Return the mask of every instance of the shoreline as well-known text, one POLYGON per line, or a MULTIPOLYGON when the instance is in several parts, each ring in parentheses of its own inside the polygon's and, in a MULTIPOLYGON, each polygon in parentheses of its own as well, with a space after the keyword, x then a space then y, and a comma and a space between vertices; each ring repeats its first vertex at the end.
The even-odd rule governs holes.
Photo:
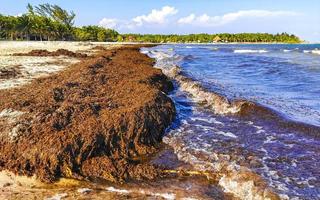
POLYGON ((195 45, 213 45, 218 44, 216 45, 245 44, 255 44, 259 45, 264 44, 275 44, 294 45, 298 45, 303 44, 301 45, 308 44, 320 44, 319 42, 305 42, 295 43, 275 42, 227 42, 229 43, 223 42, 206 43, 188 42, 184 42, 186 43, 180 42, 165 42, 161 43, 143 42, 107 42, 87 41, 29 41, 21 40, 23 41, 7 40, 0 40, 0 44, 2 42, 14 42, 21 43, 25 42, 30 43, 61 43, 65 42, 70 43, 81 43, 85 44, 102 45, 110 44, 129 45, 154 45, 175 44, 195 45))
POLYGON ((192 197, 196 196, 205 199, 233 199, 233 195, 223 192, 223 189, 202 174, 194 172, 192 166, 179 160, 171 147, 162 142, 163 133, 175 116, 175 106, 167 95, 173 88, 171 81, 158 69, 154 68, 155 60, 140 52, 140 47, 149 45, 136 45, 114 46, 109 50, 102 46, 96 46, 92 48, 96 54, 92 53, 88 50, 79 50, 74 53, 60 50, 51 49, 47 51, 37 49, 16 54, 16 56, 33 57, 59 56, 60 53, 66 54, 68 59, 80 54, 75 53, 87 53, 91 56, 80 56, 80 62, 65 67, 60 71, 47 76, 34 79, 29 83, 9 89, 3 89, 0 95, 0 127, 2 140, 0 150, 0 184, 1 198, 11 197, 16 199, 60 197, 64 199, 89 197, 93 199, 100 198, 143 198, 147 197, 171 199, 192 197), (101 139, 103 132, 96 137, 94 132, 96 125, 105 131, 111 126, 109 139, 101 139), (107 123, 108 119, 96 119, 107 112, 112 125, 107 123), (103 101, 107 99, 107 109, 105 112, 103 101), (117 108, 128 106, 117 112, 117 108), (107 152, 102 146, 110 148, 107 152), (126 132, 130 136, 126 140, 126 132), (81 140, 82 133, 85 139, 81 140))
MULTIPOLYGON (((47 51, 38 49, 28 52, 15 54, 15 56, 27 56, 39 57, 54 56, 79 57, 80 61, 49 77, 34 79, 29 85, 5 90, 0 96, 0 129, 3 124, 2 117, 15 121, 3 130, 16 130, 16 135, 3 143, 15 143, 12 148, 4 153, 18 149, 18 155, 10 154, 8 167, 0 162, 0 169, 12 168, 17 175, 36 176, 43 182, 25 186, 35 193, 40 192, 43 197, 53 196, 52 192, 58 195, 67 193, 66 198, 78 198, 77 189, 82 191, 89 190, 84 194, 91 193, 92 198, 100 197, 99 191, 106 191, 106 197, 110 197, 110 193, 115 193, 113 197, 133 197, 152 196, 172 199, 184 196, 187 192, 183 185, 188 184, 192 185, 196 188, 200 186, 206 188, 201 194, 194 191, 197 197, 202 196, 206 199, 212 197, 220 199, 232 199, 238 196, 243 196, 241 188, 254 181, 254 187, 250 188, 258 193, 264 191, 262 196, 266 195, 272 199, 278 199, 277 195, 265 185, 264 181, 244 169, 238 173, 232 173, 222 176, 223 173, 205 171, 196 168, 185 160, 176 155, 175 148, 161 141, 164 131, 174 118, 175 112, 175 107, 167 95, 173 88, 170 76, 156 67, 154 59, 147 56, 139 50, 147 44, 117 46, 112 49, 105 49, 102 45, 91 48, 97 54, 91 54, 89 50, 73 52, 66 50, 54 50, 47 51), (45 163, 39 166, 30 164, 35 153, 40 147, 45 163), (59 150, 55 153, 53 148, 49 149, 54 155, 46 154, 46 147, 40 135, 44 135, 45 141, 57 146, 59 150), (237 177, 250 177, 235 188, 229 187, 236 182, 237 177), (20 136, 33 139, 30 151, 27 147, 27 142, 20 136), (112 136, 102 139, 104 134, 101 130, 112 136), (26 152, 19 152, 21 143, 26 152), (205 195, 213 189, 216 194, 205 195), (107 118, 100 117, 108 112, 107 118), (46 193, 44 188, 52 189, 46 193), (168 111, 170 120, 166 120, 168 111), (18 158, 16 162, 10 156, 18 158), (45 171, 54 164, 53 168, 45 171), (84 133, 84 140, 80 139, 84 133), (139 187, 146 187, 142 191, 139 187), (50 109, 45 108, 47 103, 50 109), (39 138, 41 145, 37 144, 39 138), (168 188, 162 186, 169 184, 168 188), (108 123, 108 118, 113 122, 108 123), (155 131, 160 125, 160 130, 155 131), (41 128, 50 133, 45 133, 41 128), (30 152, 32 157, 27 157, 30 152), (129 132, 129 138, 125 137, 129 132), (32 144, 36 146, 33 150, 32 144), (108 149, 102 147, 107 145, 108 149), (29 110, 32 115, 28 115, 29 110), (73 136, 64 136, 69 134, 73 136)), ((18 186, 13 193, 29 193, 28 189, 19 187, 25 178, 5 172, 0 172, 0 179, 7 179, 9 183, 0 184, 3 194, 10 194, 10 188, 18 186), (14 183, 17 177, 18 184, 14 183)), ((2 151, 5 147, 0 150, 0 158, 8 159, 2 151)))

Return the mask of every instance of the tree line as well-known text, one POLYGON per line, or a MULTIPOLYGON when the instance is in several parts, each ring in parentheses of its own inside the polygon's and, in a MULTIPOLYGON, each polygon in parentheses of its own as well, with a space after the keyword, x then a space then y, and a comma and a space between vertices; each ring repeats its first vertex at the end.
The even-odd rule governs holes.
POLYGON ((63 9, 57 5, 46 4, 42 4, 35 6, 28 4, 26 13, 18 16, 0 15, 0 39, 5 40, 37 40, 41 41, 45 40, 50 41, 58 40, 69 41, 73 40, 78 41, 115 41, 119 33, 114 30, 104 28, 97 26, 91 26, 75 27, 74 25, 75 13, 63 9))
POLYGON ((103 42, 107 41, 114 42, 132 42, 171 43, 190 43, 235 42, 270 42, 293 43, 300 43, 301 41, 298 37, 292 34, 284 33, 279 34, 257 33, 245 33, 231 34, 227 33, 213 34, 195 34, 181 35, 173 34, 169 35, 151 34, 119 34, 116 30, 108 29, 98 26, 86 26, 78 27, 74 26, 74 22, 76 14, 74 12, 63 9, 57 5, 45 4, 41 4, 35 7, 28 3, 27 12, 21 15, 17 16, 0 15, 0 40, 30 40, 49 41, 53 40, 74 41, 99 41, 103 42))
POLYGON ((232 42, 236 42, 243 43, 247 42, 254 43, 261 43, 266 42, 270 43, 274 42, 283 43, 299 43, 302 41, 298 37, 292 34, 284 33, 279 34, 257 33, 240 33, 236 34, 224 33, 218 34, 198 34, 178 35, 172 34, 174 35, 168 35, 146 34, 143 35, 139 34, 127 34, 123 35, 125 41, 145 42, 162 43, 172 42, 175 43, 204 43, 223 42, 227 43, 232 42))

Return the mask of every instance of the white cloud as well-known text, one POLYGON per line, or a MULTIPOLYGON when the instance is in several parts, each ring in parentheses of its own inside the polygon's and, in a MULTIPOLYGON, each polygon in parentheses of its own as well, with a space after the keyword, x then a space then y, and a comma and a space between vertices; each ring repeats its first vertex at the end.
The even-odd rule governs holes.
POLYGON ((185 17, 179 19, 178 22, 180 24, 188 24, 192 23, 195 19, 196 18, 195 14, 190 14, 189 16, 185 17))
POLYGON ((234 13, 229 13, 219 16, 210 16, 206 14, 200 15, 201 16, 196 16, 192 14, 186 17, 180 18, 178 21, 179 24, 191 24, 201 26, 218 26, 226 24, 245 18, 266 18, 275 17, 290 16, 294 16, 298 15, 298 13, 290 11, 279 11, 257 10, 241 10, 243 11, 232 12, 234 13))
POLYGON ((112 29, 117 27, 119 21, 117 19, 111 18, 102 18, 104 19, 100 20, 99 25, 103 27, 112 29))
POLYGON ((140 28, 151 27, 155 27, 161 25, 167 25, 174 26, 178 24, 183 25, 192 25, 202 27, 211 27, 220 26, 241 20, 254 19, 268 19, 270 18, 277 19, 277 17, 287 17, 301 15, 295 12, 289 11, 280 11, 258 10, 242 10, 234 12, 224 14, 224 15, 211 16, 207 14, 197 15, 193 13, 185 17, 176 20, 170 16, 177 15, 178 11, 175 7, 165 6, 159 9, 155 9, 151 10, 148 14, 136 16, 131 19, 126 19, 104 18, 100 20, 99 25, 104 27, 109 28, 120 30, 132 30, 140 28))
POLYGON ((138 16, 132 19, 133 22, 136 23, 137 26, 141 26, 145 23, 149 23, 162 24, 166 22, 167 17, 174 15, 179 11, 173 7, 167 6, 165 6, 160 10, 153 9, 148 15, 144 15, 138 16))
POLYGON ((137 16, 129 20, 123 20, 112 18, 104 18, 100 20, 99 25, 107 28, 126 29, 133 29, 137 27, 140 27, 147 24, 153 25, 155 24, 157 25, 166 23, 168 21, 168 17, 175 15, 178 11, 176 8, 169 6, 165 6, 160 9, 161 10, 154 9, 148 14, 147 15, 143 15, 137 16))

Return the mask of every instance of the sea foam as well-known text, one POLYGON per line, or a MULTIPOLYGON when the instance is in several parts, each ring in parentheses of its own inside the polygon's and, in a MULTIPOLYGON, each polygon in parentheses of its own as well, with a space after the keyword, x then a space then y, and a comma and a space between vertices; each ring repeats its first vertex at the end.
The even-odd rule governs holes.
POLYGON ((184 58, 173 53, 158 51, 147 51, 144 49, 140 52, 144 53, 157 60, 155 67, 160 68, 164 74, 170 78, 175 80, 179 85, 181 90, 185 91, 192 97, 194 101, 204 106, 209 108, 217 114, 238 113, 241 109, 242 105, 247 102, 241 100, 235 101, 230 102, 227 98, 219 94, 209 91, 196 81, 193 80, 185 76, 181 73, 181 69, 177 64, 184 58))
POLYGON ((266 53, 269 51, 265 50, 258 50, 244 49, 240 49, 238 50, 234 50, 234 53, 266 53))

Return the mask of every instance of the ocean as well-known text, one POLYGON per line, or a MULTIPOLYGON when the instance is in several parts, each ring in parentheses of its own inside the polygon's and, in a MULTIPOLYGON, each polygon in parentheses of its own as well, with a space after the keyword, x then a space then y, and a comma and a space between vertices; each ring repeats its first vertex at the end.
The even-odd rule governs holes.
POLYGON ((245 199, 259 194, 259 188, 266 188, 255 183, 257 179, 261 180, 283 199, 320 199, 320 49, 320 44, 242 44, 174 45, 167 44, 149 48, 144 48, 140 51, 157 60, 155 66, 159 68, 174 81, 175 89, 170 95, 175 103, 177 110, 177 118, 165 135, 164 142, 171 146, 179 159, 192 165, 195 170, 221 174, 218 184, 226 191, 245 199))

